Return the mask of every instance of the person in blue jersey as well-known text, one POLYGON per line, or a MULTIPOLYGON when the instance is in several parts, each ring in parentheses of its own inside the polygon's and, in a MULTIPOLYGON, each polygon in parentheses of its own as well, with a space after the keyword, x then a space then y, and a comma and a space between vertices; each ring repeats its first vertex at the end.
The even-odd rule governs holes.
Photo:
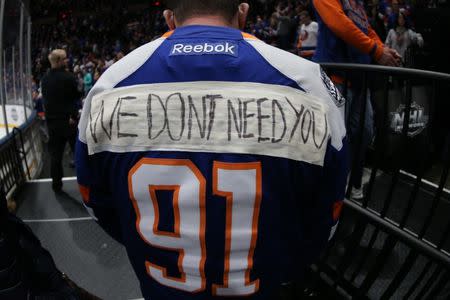
MULTIPOLYGON (((385 46, 376 33, 371 27, 364 6, 364 1, 360 0, 312 0, 319 26, 319 31, 317 45, 313 61, 320 63, 346 63, 369 64, 375 62, 381 65, 395 67, 400 65, 401 57, 395 50, 385 46)), ((364 95, 362 77, 362 73, 354 72, 348 74, 349 84, 347 119, 348 119, 348 133, 352 159, 355 161, 352 175, 349 184, 351 188, 351 199, 360 200, 364 198, 362 181, 366 150, 372 141, 374 134, 374 115, 369 93, 367 98, 363 99, 364 95), (360 120, 363 114, 362 102, 367 101, 364 121, 363 136, 361 141, 360 120)), ((330 76, 341 92, 345 89, 344 76, 339 71, 330 76)))
POLYGON ((343 118, 335 103, 344 101, 317 64, 271 46, 242 31, 250 6, 237 0, 166 1, 168 9, 164 13, 170 31, 160 38, 137 49, 109 68, 100 78, 87 97, 80 122, 77 149, 77 176, 83 200, 105 230, 126 247, 130 261, 140 282, 145 299, 206 300, 224 297, 231 299, 278 299, 283 284, 302 281, 307 267, 318 258, 336 227, 343 201, 347 174, 347 150, 343 118))

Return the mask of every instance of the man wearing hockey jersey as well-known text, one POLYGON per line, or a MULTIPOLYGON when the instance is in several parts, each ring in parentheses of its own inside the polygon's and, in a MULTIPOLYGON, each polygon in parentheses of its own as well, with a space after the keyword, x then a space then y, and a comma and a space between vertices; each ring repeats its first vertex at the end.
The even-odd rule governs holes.
POLYGON ((93 212, 104 229, 125 246, 146 299, 203 300, 225 297, 232 299, 277 299, 281 284, 301 279, 304 270, 314 261, 325 246, 337 222, 343 199, 347 172, 345 132, 342 118, 335 103, 337 96, 328 89, 318 65, 273 47, 242 31, 249 8, 248 4, 235 0, 167 1, 168 10, 163 13, 171 31, 160 38, 137 49, 109 68, 92 89, 86 100, 79 128, 79 140, 77 146, 77 170, 80 189, 85 203, 93 212))

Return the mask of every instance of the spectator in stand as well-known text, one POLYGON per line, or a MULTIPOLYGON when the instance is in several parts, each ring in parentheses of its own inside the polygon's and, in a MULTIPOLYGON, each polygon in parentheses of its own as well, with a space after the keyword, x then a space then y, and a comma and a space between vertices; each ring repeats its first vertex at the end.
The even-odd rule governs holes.
POLYGON ((417 45, 422 48, 424 41, 421 34, 417 33, 410 29, 407 23, 405 15, 403 13, 399 13, 397 20, 397 24, 395 28, 390 30, 386 39, 385 44, 390 47, 396 50, 403 58, 403 64, 405 64, 405 58, 406 50, 412 45, 417 45))
POLYGON ((284 50, 291 50, 295 48, 294 45, 295 40, 299 21, 297 14, 297 10, 294 6, 291 1, 280 1, 276 7, 275 11, 272 15, 272 24, 275 25, 276 30, 277 44, 278 47, 284 50))
POLYGON ((256 19, 256 23, 254 24, 253 29, 250 33, 251 33, 257 37, 262 40, 266 40, 269 38, 270 34, 270 30, 269 23, 265 20, 259 15, 258 15, 256 19))
POLYGON ((114 59, 112 59, 110 55, 106 55, 105 66, 105 70, 114 64, 114 59))
MULTIPOLYGON (((118 53, 118 58, 141 45, 150 41, 155 37, 166 31, 166 27, 162 21, 162 12, 155 9, 150 9, 133 14, 124 9, 118 10, 119 4, 106 1, 96 1, 94 5, 100 13, 87 15, 77 15, 68 8, 73 6, 67 3, 62 6, 55 2, 49 2, 49 10, 53 10, 52 6, 66 8, 68 14, 63 18, 59 16, 56 23, 43 25, 36 31, 33 37, 33 42, 36 46, 33 55, 35 61, 33 73, 38 82, 49 66, 46 60, 50 49, 61 48, 67 49, 70 71, 75 71, 76 65, 83 72, 90 67, 93 72, 92 74, 95 78, 95 71, 102 73, 116 61, 114 59, 118 53)), ((80 4, 87 12, 93 5, 87 3, 85 7, 80 4)), ((32 4, 38 6, 40 2, 34 3, 32 4)))
MULTIPOLYGON (((313 0, 319 26, 319 34, 318 43, 314 57, 315 62, 356 63, 369 64, 373 61, 385 66, 400 66, 400 56, 396 51, 385 46, 371 27, 364 9, 364 2, 360 0, 341 1, 337 0, 313 0)), ((351 92, 348 96, 349 113, 348 132, 352 158, 359 158, 350 183, 352 190, 352 199, 363 199, 362 177, 365 158, 365 152, 372 139, 374 131, 373 124, 373 111, 369 97, 363 100, 363 94, 361 78, 356 74, 350 74, 351 92), (361 105, 362 101, 367 101, 367 108, 365 112, 365 124, 363 136, 363 140, 359 141, 360 132, 361 105)), ((342 74, 331 74, 334 82, 341 91, 344 89, 342 74)))
POLYGON ((300 12, 300 28, 298 33, 297 44, 298 54, 304 58, 311 60, 314 54, 317 45, 318 27, 318 23, 313 21, 310 16, 308 11, 304 11, 300 12))
POLYGON ((403 13, 406 18, 408 18, 410 14, 410 7, 402 0, 392 0, 391 4, 392 8, 392 12, 389 14, 388 19, 388 28, 389 30, 396 27, 398 18, 400 13, 403 13))
POLYGON ((124 53, 120 51, 116 54, 115 61, 116 62, 120 60, 124 57, 124 53))
POLYGON ((80 94, 84 94, 84 79, 81 71, 78 67, 78 71, 75 71, 75 73, 77 80, 77 88, 80 93, 80 94))
MULTIPOLYGON (((156 7, 137 12, 132 12, 123 7, 123 1, 106 1, 101 0, 91 3, 87 0, 80 0, 75 3, 64 0, 60 1, 50 0, 47 6, 43 6, 44 0, 37 0, 32 3, 35 8, 36 15, 41 15, 39 8, 48 10, 47 16, 58 16, 55 24, 41 25, 33 36, 35 47, 33 55, 35 59, 33 74, 38 82, 49 66, 46 59, 51 49, 60 48, 66 48, 69 61, 69 70, 77 74, 77 69, 84 73, 88 68, 92 69, 93 81, 114 63, 132 50, 159 37, 167 28, 163 19, 162 11, 156 7), (76 14, 80 11, 96 11, 98 13, 76 14), (58 15, 62 9, 65 15, 58 15)), ((246 31, 256 36, 267 43, 288 50, 296 51, 298 34, 297 29, 303 11, 310 11, 310 16, 314 16, 311 0, 283 0, 281 1, 267 1, 263 4, 256 1, 255 19, 250 21, 246 31)), ((384 14, 386 10, 393 10, 389 5, 391 0, 373 0, 370 12, 370 23, 381 37, 385 39, 384 31, 390 17, 384 14), (377 19, 376 8, 380 7, 377 19)), ((394 4, 399 3, 399 12, 403 9, 409 10, 408 5, 399 0, 394 0, 394 4)))
POLYGON ((66 71, 67 61, 67 52, 61 49, 56 49, 50 53, 48 58, 51 65, 51 69, 43 78, 41 82, 45 108, 45 113, 49 134, 49 144, 48 144, 51 160, 51 167, 52 187, 55 192, 60 192, 63 184, 62 179, 63 175, 62 160, 66 144, 68 142, 73 152, 74 152, 78 114, 77 102, 80 97, 77 87, 77 83, 74 75, 66 71))
POLYGON ((291 14, 290 13, 288 8, 280 10, 277 14, 278 21, 277 36, 278 34, 279 48, 280 48, 284 50, 288 50, 291 48, 290 41, 290 32, 292 25, 292 20, 290 16, 287 14, 291 14))
POLYGON ((44 103, 42 96, 38 89, 33 89, 32 93, 32 97, 34 105, 34 109, 35 109, 39 120, 40 126, 40 130, 42 134, 44 143, 47 143, 49 139, 48 134, 48 132, 46 124, 45 114, 44 103))
POLYGON ((45 116, 44 105, 43 101, 42 96, 37 89, 36 89, 32 91, 32 97, 34 105, 34 109, 35 109, 39 119, 44 120, 45 120, 45 116))
POLYGON ((100 63, 95 69, 94 71, 93 80, 93 85, 95 85, 95 84, 98 80, 99 79, 102 72, 101 73, 102 68, 100 63))
POLYGON ((372 0, 372 1, 368 3, 368 7, 367 14, 369 19, 370 25, 375 31, 380 38, 381 40, 385 40, 386 36, 386 32, 385 17, 381 11, 385 12, 385 9, 381 10, 382 4, 377 2, 379 1, 377 0, 372 0))
POLYGON ((93 85, 93 77, 90 69, 89 69, 85 71, 84 76, 84 95, 86 96, 89 92, 93 85))
POLYGON ((279 20, 278 15, 275 11, 271 16, 270 18, 269 25, 269 34, 267 40, 265 40, 267 43, 273 46, 279 46, 278 38, 278 34, 279 20))

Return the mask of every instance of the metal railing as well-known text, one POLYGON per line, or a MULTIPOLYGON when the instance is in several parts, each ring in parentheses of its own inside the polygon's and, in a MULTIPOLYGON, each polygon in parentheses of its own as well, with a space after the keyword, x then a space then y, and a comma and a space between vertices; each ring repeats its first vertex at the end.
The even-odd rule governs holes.
POLYGON ((25 181, 25 177, 22 170, 22 166, 18 149, 16 141, 16 134, 11 135, 5 140, 0 144, 0 176, 4 191, 8 196, 21 185, 25 181))
MULTIPOLYGON (((450 194, 448 190, 450 159, 450 132, 444 132, 436 116, 442 101, 450 100, 437 96, 450 87, 450 75, 419 70, 347 64, 322 64, 323 68, 330 74, 338 74, 343 80, 344 92, 348 97, 355 86, 353 79, 359 85, 360 112, 366 112, 370 104, 374 109, 375 138, 370 144, 364 145, 364 128, 370 115, 363 113, 358 121, 359 129, 351 139, 356 151, 352 151, 353 160, 350 183, 357 175, 358 162, 366 155, 364 197, 359 200, 351 199, 353 187, 349 184, 342 218, 333 242, 325 252, 320 262, 313 266, 316 284, 326 284, 346 299, 450 299, 450 194)), ((346 108, 347 115, 351 114, 350 108, 346 108)))
MULTIPOLYGON (((313 266, 314 281, 312 286, 325 284, 344 298, 353 299, 447 299, 450 294, 449 278, 450 270, 450 196, 446 186, 450 165, 450 133, 444 133, 448 145, 438 147, 432 132, 439 127, 434 117, 439 106, 438 97, 439 91, 447 89, 450 83, 450 75, 418 70, 398 69, 372 66, 325 64, 323 68, 329 72, 341 75, 344 80, 344 93, 348 95, 353 88, 351 78, 362 78, 362 99, 370 98, 375 110, 376 137, 367 150, 369 157, 365 165, 368 175, 365 184, 365 197, 361 200, 345 200, 345 208, 335 238, 318 263, 313 266), (435 185, 428 172, 437 164, 440 169, 434 177, 435 185), (415 151, 415 146, 422 149, 415 151)), ((39 170, 39 163, 42 146, 38 121, 33 118, 0 143, 0 176, 7 194, 11 193, 39 170)), ((358 147, 362 147, 363 133, 361 129, 355 140, 358 147)), ((360 128, 364 128, 366 115, 362 114, 359 122, 360 128)), ((361 101, 361 111, 366 111, 367 101, 361 101)), ((346 195, 351 196, 352 188, 350 184, 346 195)), ((354 156, 362 155, 359 150, 354 156)))
POLYGON ((30 118, 28 122, 19 127, 14 128, 11 134, 0 140, 0 181, 3 186, 3 190, 8 198, 27 180, 32 179, 35 175, 39 173, 42 166, 42 155, 43 151, 42 140, 39 125, 39 121, 35 117, 34 113, 30 118))

